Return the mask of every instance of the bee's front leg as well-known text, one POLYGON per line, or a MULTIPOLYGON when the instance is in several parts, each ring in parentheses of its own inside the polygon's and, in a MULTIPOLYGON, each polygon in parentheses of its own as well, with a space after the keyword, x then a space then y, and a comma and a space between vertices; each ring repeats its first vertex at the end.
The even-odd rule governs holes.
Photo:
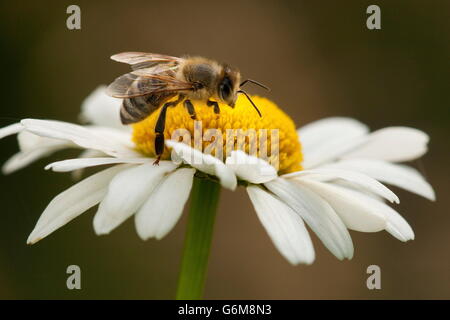
POLYGON ((164 151, 165 141, 164 134, 166 118, 167 109, 177 105, 184 99, 184 95, 179 95, 177 100, 165 103, 161 109, 155 128, 155 133, 156 133, 154 145, 157 158, 152 165, 158 165, 162 155, 164 151))
POLYGON ((211 107, 212 106, 214 107, 214 111, 217 115, 218 114, 220 113, 220 109, 218 103, 219 102, 208 100, 207 100, 206 104, 211 107))
POLYGON ((196 113, 193 105, 191 101, 187 99, 184 101, 184 105, 188 112, 191 117, 191 119, 196 120, 196 113))

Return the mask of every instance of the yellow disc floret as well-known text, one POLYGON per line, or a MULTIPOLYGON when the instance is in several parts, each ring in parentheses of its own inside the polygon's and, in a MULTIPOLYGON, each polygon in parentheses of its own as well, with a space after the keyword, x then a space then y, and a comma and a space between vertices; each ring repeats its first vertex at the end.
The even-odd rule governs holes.
MULTIPOLYGON (((261 118, 256 111, 245 97, 240 95, 237 100, 234 109, 225 104, 219 103, 220 113, 216 114, 213 107, 207 106, 205 101, 192 100, 196 113, 196 121, 193 120, 182 103, 167 109, 166 122, 164 135, 166 140, 173 139, 180 132, 184 132, 183 136, 188 135, 192 147, 201 148, 203 152, 208 151, 223 161, 232 150, 243 150, 247 153, 267 160, 278 169, 279 174, 288 173, 301 170, 302 153, 294 122, 284 112, 268 99, 252 95, 252 99, 262 113, 261 118), (219 153, 216 148, 207 147, 214 142, 216 146, 220 143, 223 151, 219 153), (218 129, 213 132, 221 132, 221 136, 208 134, 209 129, 218 129), (201 142, 197 141, 200 136, 201 142)), ((154 157, 155 153, 154 141, 155 137, 155 127, 161 108, 144 120, 133 125, 133 140, 138 150, 148 156, 154 157)), ((161 159, 170 159, 170 152, 166 148, 161 159)))

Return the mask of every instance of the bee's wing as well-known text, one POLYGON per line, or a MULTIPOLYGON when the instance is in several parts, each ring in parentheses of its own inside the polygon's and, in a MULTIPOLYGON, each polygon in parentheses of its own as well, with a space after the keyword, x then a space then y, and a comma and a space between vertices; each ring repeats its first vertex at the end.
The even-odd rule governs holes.
POLYGON ((178 64, 184 59, 180 58, 166 55, 152 53, 136 52, 124 52, 111 56, 111 59, 118 62, 125 63, 131 65, 133 70, 149 67, 158 64, 163 63, 178 64))
POLYGON ((175 77, 176 70, 179 68, 179 64, 164 63, 162 64, 158 64, 151 66, 147 67, 143 67, 132 71, 131 73, 135 75, 145 77, 157 75, 166 75, 171 77, 175 77))
POLYGON ((118 98, 129 98, 146 95, 154 93, 171 92, 175 92, 193 89, 193 85, 190 83, 178 80, 171 74, 153 74, 144 72, 145 69, 140 69, 137 75, 135 71, 123 75, 119 77, 107 87, 107 93, 112 96, 118 98))

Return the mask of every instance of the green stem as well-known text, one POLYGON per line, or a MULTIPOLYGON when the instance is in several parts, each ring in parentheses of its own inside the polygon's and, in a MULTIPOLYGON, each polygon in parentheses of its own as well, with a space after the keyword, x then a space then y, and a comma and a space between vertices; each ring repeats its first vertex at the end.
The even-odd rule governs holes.
POLYGON ((185 246, 183 254, 176 298, 179 299, 193 300, 202 298, 206 275, 214 223, 220 192, 220 184, 210 180, 195 178, 191 196, 191 202, 185 241, 185 246))

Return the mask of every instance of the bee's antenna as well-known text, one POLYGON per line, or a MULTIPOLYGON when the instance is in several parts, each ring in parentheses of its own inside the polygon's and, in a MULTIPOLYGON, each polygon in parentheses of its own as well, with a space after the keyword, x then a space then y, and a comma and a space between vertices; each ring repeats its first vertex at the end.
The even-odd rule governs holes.
POLYGON ((258 108, 254 103, 249 96, 245 91, 241 89, 241 90, 236 91, 239 93, 243 93, 245 95, 252 105, 256 110, 258 113, 260 117, 262 117, 261 113, 258 108))
POLYGON ((249 82, 257 85, 267 90, 268 91, 272 90, 268 87, 257 81, 250 79, 246 79, 248 80, 244 80, 240 85, 240 87, 244 86, 247 82, 249 82))

